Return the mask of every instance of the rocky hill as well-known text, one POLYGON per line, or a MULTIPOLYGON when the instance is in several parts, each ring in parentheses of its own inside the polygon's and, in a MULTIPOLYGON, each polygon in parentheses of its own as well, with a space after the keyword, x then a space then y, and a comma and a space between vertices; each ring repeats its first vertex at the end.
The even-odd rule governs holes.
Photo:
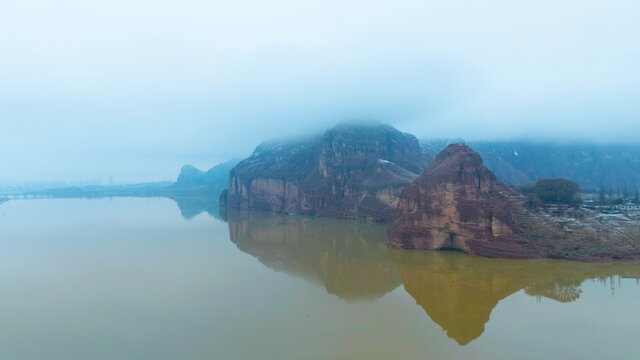
POLYGON ((218 194, 226 188, 230 170, 239 162, 236 160, 230 160, 214 166, 206 171, 202 171, 191 165, 186 165, 182 167, 176 182, 170 187, 171 190, 178 191, 187 191, 192 192, 196 191, 203 192, 208 192, 218 194))
POLYGON ((495 175, 484 166, 481 157, 466 145, 459 143, 450 145, 441 152, 420 177, 406 187, 402 194, 397 210, 388 229, 388 246, 409 249, 454 249, 472 254, 493 257, 526 258, 562 258, 588 261, 629 260, 640 258, 640 238, 634 226, 623 226, 618 222, 604 222, 585 210, 568 208, 561 214, 530 210, 525 205, 525 198, 497 179, 495 175))
POLYGON ((343 124, 326 131, 323 135, 296 141, 267 142, 258 146, 250 157, 240 162, 231 172, 229 177, 228 190, 221 195, 221 203, 230 208, 261 210, 341 218, 361 218, 377 221, 389 221, 395 209, 402 189, 422 172, 433 158, 431 154, 423 150, 414 136, 401 132, 390 126, 382 124, 343 124))
MULTIPOLYGON (((623 193, 625 188, 632 195, 640 184, 640 145, 611 145, 588 143, 571 143, 564 144, 549 142, 511 141, 473 141, 465 143, 482 156, 485 166, 493 172, 502 181, 508 184, 531 184, 542 178, 565 178, 577 182, 583 190, 593 192, 602 187, 623 193)), ((423 140, 422 146, 437 153, 451 143, 461 142, 459 140, 423 140)))

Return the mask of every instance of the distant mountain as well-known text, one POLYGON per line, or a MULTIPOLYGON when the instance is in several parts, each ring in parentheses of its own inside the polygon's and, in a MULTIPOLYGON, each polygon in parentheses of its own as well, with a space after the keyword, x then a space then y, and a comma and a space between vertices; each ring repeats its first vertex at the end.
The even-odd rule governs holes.
POLYGON ((67 198, 79 197, 90 198, 121 196, 139 196, 143 197, 154 196, 182 197, 187 196, 208 194, 211 202, 217 203, 219 193, 226 188, 230 170, 237 164, 238 160, 230 160, 219 164, 204 172, 191 165, 183 166, 176 182, 152 182, 132 184, 112 185, 99 185, 59 187, 35 191, 25 191, 20 194, 28 195, 67 198))
POLYGON ((170 191, 208 192, 212 192, 217 197, 219 193, 226 189, 231 169, 236 166, 239 160, 229 160, 214 166, 205 172, 198 169, 191 165, 187 165, 183 166, 176 182, 170 187, 170 191))
MULTIPOLYGON (((473 141, 466 143, 483 157, 485 166, 497 175, 499 179, 506 183, 513 184, 531 184, 542 178, 564 178, 572 180, 578 183, 584 191, 595 191, 603 186, 616 192, 626 190, 632 195, 640 184, 640 145, 605 145, 584 143, 580 144, 565 144, 523 141, 473 141)), ((457 140, 422 140, 422 147, 437 152, 452 143, 461 141, 457 140)))
POLYGON ((228 192, 221 194, 221 202, 232 208, 262 210, 341 218, 364 218, 377 221, 388 221, 391 217, 403 188, 420 174, 433 158, 433 154, 423 150, 414 136, 400 131, 388 125, 377 123, 373 124, 347 124, 339 125, 318 136, 302 140, 267 142, 258 146, 250 157, 240 162, 230 173, 228 192))

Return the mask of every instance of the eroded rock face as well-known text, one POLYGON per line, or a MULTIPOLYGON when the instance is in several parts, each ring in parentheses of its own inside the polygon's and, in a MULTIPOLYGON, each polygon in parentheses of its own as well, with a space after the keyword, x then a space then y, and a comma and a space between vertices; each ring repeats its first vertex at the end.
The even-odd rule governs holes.
POLYGON ((493 173, 483 166, 481 157, 466 145, 460 143, 451 145, 442 151, 419 178, 405 188, 392 221, 388 229, 388 246, 407 249, 455 249, 472 254, 491 257, 526 258, 560 258, 589 261, 630 260, 637 259, 640 254, 640 239, 598 221, 581 221, 580 217, 590 218, 581 210, 574 210, 575 214, 565 218, 555 217, 541 211, 532 211, 526 208, 524 198, 497 179, 493 173))
POLYGON ((539 249, 532 249, 522 235, 522 226, 519 221, 527 216, 521 196, 498 180, 495 175, 483 166, 481 157, 464 144, 453 144, 442 151, 422 175, 404 190, 397 211, 389 228, 388 244, 393 247, 413 249, 455 249, 474 254, 509 257, 536 257, 539 249))
POLYGON ((375 221, 390 221, 397 206, 402 189, 417 177, 432 159, 431 155, 423 151, 415 137, 401 132, 388 125, 377 124, 373 125, 340 125, 325 132, 322 136, 293 142, 274 142, 260 144, 250 157, 239 163, 230 173, 228 192, 221 195, 221 203, 230 208, 260 210, 339 218, 362 218, 375 221))

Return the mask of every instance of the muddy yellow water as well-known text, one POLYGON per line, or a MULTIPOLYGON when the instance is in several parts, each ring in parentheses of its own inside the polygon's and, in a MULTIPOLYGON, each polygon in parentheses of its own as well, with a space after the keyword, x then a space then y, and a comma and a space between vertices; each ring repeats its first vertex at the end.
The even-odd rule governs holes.
POLYGON ((229 212, 221 214, 206 198, 91 199, 12 200, 0 206, 0 359, 635 359, 640 358, 640 263, 595 264, 562 261, 485 259, 454 252, 388 250, 384 243, 385 225, 262 213, 229 212))

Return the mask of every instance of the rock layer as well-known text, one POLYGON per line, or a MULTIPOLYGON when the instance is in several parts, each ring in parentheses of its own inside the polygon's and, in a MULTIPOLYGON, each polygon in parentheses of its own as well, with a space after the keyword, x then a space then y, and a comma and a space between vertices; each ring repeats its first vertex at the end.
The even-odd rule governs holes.
POLYGON ((360 218, 383 222, 390 221, 398 202, 401 191, 423 171, 433 157, 423 151, 415 137, 401 132, 388 125, 376 124, 372 125, 340 125, 325 132, 322 136, 295 142, 276 142, 264 143, 257 147, 252 155, 238 164, 230 173, 228 191, 222 194, 220 203, 230 208, 260 210, 340 218, 360 218))
POLYGON ((562 223, 542 211, 538 212, 527 209, 523 197, 497 179, 493 173, 483 166, 482 158, 466 145, 460 143, 451 145, 444 149, 428 167, 422 175, 404 189, 397 209, 388 230, 388 246, 407 249, 453 249, 472 254, 493 257, 524 258, 563 258, 590 261, 636 259, 640 256, 640 244, 638 239, 595 222, 585 225, 575 218, 569 218, 574 222, 562 223))

